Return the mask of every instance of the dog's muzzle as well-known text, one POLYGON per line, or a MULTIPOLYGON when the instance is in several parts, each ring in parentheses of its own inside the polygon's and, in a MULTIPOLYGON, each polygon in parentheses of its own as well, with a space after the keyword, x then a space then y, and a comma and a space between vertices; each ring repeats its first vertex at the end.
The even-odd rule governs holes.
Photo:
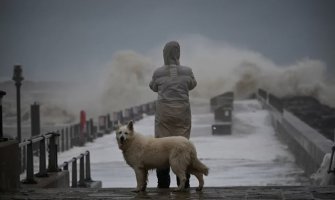
POLYGON ((120 138, 120 143, 123 144, 124 144, 125 140, 125 139, 122 135, 120 138))

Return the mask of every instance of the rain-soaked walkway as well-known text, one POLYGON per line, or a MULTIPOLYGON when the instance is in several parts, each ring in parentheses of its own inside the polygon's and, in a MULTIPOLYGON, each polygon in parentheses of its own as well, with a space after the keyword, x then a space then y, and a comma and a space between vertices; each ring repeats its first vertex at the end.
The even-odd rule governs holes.
POLYGON ((38 189, 24 190, 17 193, 8 193, 0 194, 0 199, 4 200, 11 199, 88 199, 92 200, 99 199, 174 199, 218 199, 241 200, 289 200, 331 200, 335 199, 335 186, 320 187, 298 186, 297 187, 291 186, 263 186, 258 187, 214 187, 204 188, 202 192, 198 192, 193 188, 184 192, 173 192, 173 189, 148 189, 147 192, 136 193, 132 192, 130 188, 117 188, 95 189, 80 188, 66 189, 38 189))

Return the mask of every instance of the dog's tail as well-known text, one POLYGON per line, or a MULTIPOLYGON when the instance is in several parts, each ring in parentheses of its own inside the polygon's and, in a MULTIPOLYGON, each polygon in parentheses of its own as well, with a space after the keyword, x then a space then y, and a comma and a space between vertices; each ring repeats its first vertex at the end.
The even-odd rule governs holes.
POLYGON ((200 172, 207 176, 209 172, 209 168, 205 165, 197 158, 195 158, 192 164, 192 168, 196 171, 200 172))

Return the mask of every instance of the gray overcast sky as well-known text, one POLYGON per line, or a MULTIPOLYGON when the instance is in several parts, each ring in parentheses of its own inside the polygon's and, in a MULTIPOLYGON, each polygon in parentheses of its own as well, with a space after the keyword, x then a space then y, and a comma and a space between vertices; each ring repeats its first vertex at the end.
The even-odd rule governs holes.
POLYGON ((93 74, 101 66, 109 62, 115 51, 129 49, 141 52, 146 52, 150 49, 160 45, 170 38, 177 38, 191 34, 198 34, 215 41, 222 41, 259 52, 279 64, 286 64, 305 57, 322 60, 331 68, 335 68, 335 1, 331 0, 210 0, 183 0, 179 1, 139 0, 6 0, 0 0, 0 79, 11 79, 13 64, 20 63, 24 68, 24 75, 29 79, 52 80, 68 80, 76 74, 86 72, 86 75, 93 74))

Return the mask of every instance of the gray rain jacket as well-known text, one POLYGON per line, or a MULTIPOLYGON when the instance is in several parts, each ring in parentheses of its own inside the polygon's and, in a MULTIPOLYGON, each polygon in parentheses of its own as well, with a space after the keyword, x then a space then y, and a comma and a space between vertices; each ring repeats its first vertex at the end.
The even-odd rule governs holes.
POLYGON ((180 54, 180 47, 178 43, 173 41, 166 44, 163 51, 164 63, 165 65, 155 70, 149 86, 153 91, 158 93, 158 98, 156 102, 155 127, 155 137, 182 136, 189 138, 191 129, 191 113, 189 101, 189 90, 192 90, 197 84, 192 71, 191 68, 184 66, 180 66, 179 62, 180 54))

